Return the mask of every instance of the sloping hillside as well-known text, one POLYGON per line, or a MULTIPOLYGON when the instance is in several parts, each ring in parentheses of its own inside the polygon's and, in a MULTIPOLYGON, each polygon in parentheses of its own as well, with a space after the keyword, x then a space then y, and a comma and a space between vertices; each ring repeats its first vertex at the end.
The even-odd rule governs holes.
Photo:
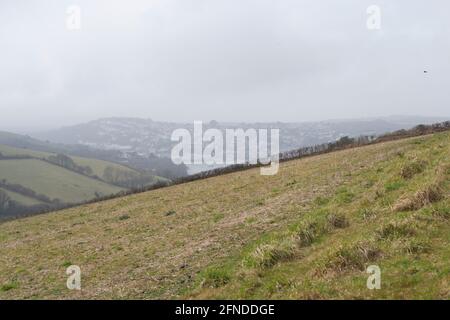
POLYGON ((57 208, 67 204, 81 203, 100 197, 113 195, 126 190, 168 181, 169 180, 147 173, 143 173, 125 166, 107 161, 45 152, 43 151, 0 145, 0 218, 25 215, 57 208))
POLYGON ((12 184, 19 184, 25 187, 45 195, 51 199, 59 199, 64 203, 75 203, 95 198, 96 194, 107 195, 117 193, 125 189, 105 183, 55 165, 35 159, 22 159, 20 160, 0 160, 0 177, 12 184))
POLYGON ((341 151, 282 163, 278 175, 261 177, 257 168, 101 202, 52 213, 0 224, 0 298, 179 298, 433 298, 450 299, 450 202, 449 197, 450 157, 450 132, 402 140, 341 151), (382 290, 367 290, 365 267, 370 264, 379 265, 382 273, 382 290), (71 291, 66 288, 66 267, 78 264, 82 273, 82 291, 71 291))
MULTIPOLYGON (((102 177, 106 168, 110 166, 118 170, 122 170, 126 172, 137 173, 137 171, 127 167, 114 163, 102 160, 71 156, 75 163, 81 166, 88 166, 92 169, 92 173, 98 177, 102 177)), ((13 147, 5 145, 0 145, 0 153, 5 156, 29 156, 42 159, 47 159, 51 156, 55 156, 57 153, 52 153, 28 149, 13 147)))
MULTIPOLYGON (((97 176, 101 177, 105 166, 112 167, 132 174, 136 172, 150 172, 155 176, 161 176, 170 179, 182 177, 188 174, 184 165, 176 165, 171 162, 169 158, 161 158, 151 154, 147 156, 143 156, 134 152, 126 152, 119 150, 110 148, 102 150, 93 148, 88 145, 51 143, 49 140, 42 141, 23 135, 8 132, 0 131, 0 153, 19 155, 27 155, 39 158, 46 158, 51 154, 61 154, 70 155, 78 163, 88 163, 83 165, 90 165, 97 176)), ((58 135, 55 131, 51 136, 58 135)))

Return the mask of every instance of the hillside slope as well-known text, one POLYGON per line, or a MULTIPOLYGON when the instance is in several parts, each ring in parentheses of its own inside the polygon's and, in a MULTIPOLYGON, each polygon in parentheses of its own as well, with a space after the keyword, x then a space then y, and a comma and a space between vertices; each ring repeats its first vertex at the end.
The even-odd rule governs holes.
MULTIPOLYGON (((8 132, 0 131, 0 153, 13 154, 24 154, 39 158, 47 157, 51 154, 61 154, 70 155, 78 163, 87 162, 92 168, 97 176, 101 177, 105 166, 111 166, 117 169, 124 170, 129 172, 145 172, 150 173, 155 176, 161 176, 167 179, 171 179, 187 175, 187 168, 183 165, 176 165, 171 162, 169 158, 161 158, 151 154, 147 156, 143 156, 134 152, 125 152, 115 148, 102 150, 93 148, 89 145, 69 144, 52 143, 48 140, 42 141, 23 135, 8 132)), ((49 136, 53 137, 59 133, 55 132, 49 136)))
POLYGON ((19 184, 25 187, 36 191, 47 196, 51 199, 59 199, 64 203, 75 203, 84 201, 95 198, 97 194, 106 195, 118 193, 124 189, 77 173, 49 163, 35 159, 25 159, 21 160, 0 160, 0 175, 1 179, 5 179, 10 183, 15 184, 19 184))
POLYGON ((449 199, 450 155, 450 132, 384 143, 326 154, 282 163, 278 175, 261 177, 257 168, 78 207, 66 210, 0 224, 0 299, 23 298, 242 298, 450 298, 450 203, 449 199), (82 270, 82 291, 76 292, 66 289, 66 267, 77 264, 82 270), (382 269, 382 289, 373 291, 366 288, 366 265, 377 264, 382 269))
MULTIPOLYGON (((137 171, 122 165, 111 162, 96 159, 79 157, 75 156, 71 156, 77 165, 84 166, 88 166, 92 169, 92 173, 98 176, 98 177, 102 177, 106 168, 110 166, 118 170, 122 170, 128 172, 134 173, 138 173, 137 171)), ((56 153, 45 152, 31 149, 18 148, 0 144, 0 153, 5 156, 29 156, 43 159, 47 159, 51 156, 55 156, 56 153)))
POLYGON ((114 195, 120 192, 144 186, 150 186, 156 183, 166 183, 170 180, 152 174, 138 171, 123 165, 102 160, 52 153, 31 149, 14 147, 0 144, 0 219, 5 218, 28 215, 57 208, 69 204, 82 203, 100 197, 114 195))

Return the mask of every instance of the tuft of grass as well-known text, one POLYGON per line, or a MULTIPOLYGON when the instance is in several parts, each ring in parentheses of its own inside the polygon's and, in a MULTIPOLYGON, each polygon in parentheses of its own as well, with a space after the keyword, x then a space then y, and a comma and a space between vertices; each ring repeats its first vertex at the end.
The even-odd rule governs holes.
POLYGON ((416 235, 416 230, 408 220, 403 222, 392 222, 382 227, 376 231, 377 239, 382 240, 392 240, 400 238, 408 237, 416 235))
POLYGON ((126 220, 130 218, 130 216, 126 214, 119 216, 119 220, 121 221, 126 220))
POLYGON ((251 253, 250 257, 246 259, 246 264, 252 267, 265 268, 269 268, 273 266, 280 261, 284 261, 288 260, 294 256, 296 248, 295 241, 291 238, 288 238, 277 241, 274 241, 270 243, 258 245, 255 250, 251 253))
POLYGON ((432 216, 442 219, 446 220, 450 220, 450 207, 447 205, 443 204, 439 205, 438 203, 438 205, 432 208, 431 212, 432 216))
POLYGON ((217 288, 227 284, 231 279, 231 271, 224 267, 223 267, 213 266, 215 267, 210 267, 203 271, 201 275, 203 280, 202 279, 201 286, 204 287, 217 288))
POLYGON ((72 262, 68 261, 66 261, 61 265, 65 268, 67 268, 72 265, 73 265, 72 262))
POLYGON ((377 216, 377 212, 375 209, 371 208, 368 208, 366 207, 359 210, 359 215, 365 220, 375 219, 377 216))
POLYGON ((18 287, 18 286, 17 282, 12 282, 10 283, 5 284, 1 286, 0 287, 0 292, 6 292, 11 290, 19 288, 18 287))
POLYGON ((176 214, 176 211, 172 210, 170 210, 166 212, 165 215, 166 216, 170 216, 176 214))
POLYGON ((332 213, 327 216, 327 220, 329 225, 333 228, 345 228, 349 226, 350 225, 348 220, 346 216, 342 214, 340 214, 332 213))
POLYGON ((437 183, 434 183, 418 191, 411 197, 403 197, 398 200, 393 206, 393 210, 398 212, 402 211, 417 210, 427 205, 438 201, 443 198, 444 192, 441 186, 437 183))
POLYGON ((423 172, 427 166, 427 162, 423 160, 417 159, 413 159, 411 162, 404 164, 401 168, 400 176, 404 179, 410 179, 414 176, 423 172))
POLYGON ((338 273, 348 271, 356 270, 363 271, 367 263, 376 261, 381 255, 381 250, 377 247, 375 243, 371 241, 359 241, 353 244, 345 246, 341 245, 338 249, 329 256, 325 264, 325 269, 331 271, 337 272, 338 273))
POLYGON ((431 244, 427 241, 419 239, 411 239, 402 244, 402 251, 403 251, 408 254, 417 254, 426 253, 431 251, 431 244))
POLYGON ((305 247, 311 245, 315 240, 326 232, 326 230, 322 223, 318 221, 310 221, 308 222, 304 222, 299 226, 295 236, 299 245, 303 247, 305 247))

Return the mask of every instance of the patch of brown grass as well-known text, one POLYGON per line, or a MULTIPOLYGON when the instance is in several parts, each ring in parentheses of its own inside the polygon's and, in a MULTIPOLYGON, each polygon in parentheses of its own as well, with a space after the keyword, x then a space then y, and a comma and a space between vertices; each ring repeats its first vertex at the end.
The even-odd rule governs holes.
POLYGON ((418 191, 411 197, 403 197, 398 200, 392 207, 393 211, 399 212, 404 211, 417 210, 429 204, 442 200, 444 196, 444 191, 441 185, 437 183, 434 183, 418 191))
POLYGON ((280 242, 268 244, 264 244, 260 245, 255 249, 251 255, 251 259, 252 265, 262 268, 269 268, 273 266, 278 262, 288 260, 294 256, 296 247, 294 243, 291 239, 286 239, 280 242))
POLYGON ((346 246, 340 246, 336 251, 331 254, 325 264, 325 269, 329 271, 333 271, 338 273, 348 271, 356 270, 363 271, 367 263, 376 261, 381 255, 381 250, 377 247, 375 243, 371 241, 359 241, 354 244, 346 246))
POLYGON ((408 220, 401 222, 392 222, 382 227, 376 231, 377 238, 381 240, 391 240, 395 239, 408 237, 416 235, 416 231, 413 223, 408 220))
POLYGON ((295 237, 296 238, 298 243, 301 247, 305 247, 310 245, 320 236, 326 231, 324 227, 319 222, 315 221, 311 222, 308 222, 300 226, 300 227, 295 237))
POLYGON ((401 173, 400 174, 402 178, 406 179, 410 179, 415 175, 423 172, 427 165, 427 161, 419 159, 413 159, 412 161, 403 165, 401 169, 401 173))
POLYGON ((336 214, 332 213, 334 214, 329 214, 327 218, 329 225, 333 228, 345 228, 349 226, 350 224, 346 216, 342 214, 336 214))

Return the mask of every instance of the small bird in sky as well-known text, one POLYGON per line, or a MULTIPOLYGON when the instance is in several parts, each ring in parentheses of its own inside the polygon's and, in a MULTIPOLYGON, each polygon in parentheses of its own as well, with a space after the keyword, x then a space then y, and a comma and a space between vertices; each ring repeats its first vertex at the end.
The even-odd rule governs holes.
POLYGON ((424 70, 424 73, 428 73, 428 71, 426 70, 424 70))

